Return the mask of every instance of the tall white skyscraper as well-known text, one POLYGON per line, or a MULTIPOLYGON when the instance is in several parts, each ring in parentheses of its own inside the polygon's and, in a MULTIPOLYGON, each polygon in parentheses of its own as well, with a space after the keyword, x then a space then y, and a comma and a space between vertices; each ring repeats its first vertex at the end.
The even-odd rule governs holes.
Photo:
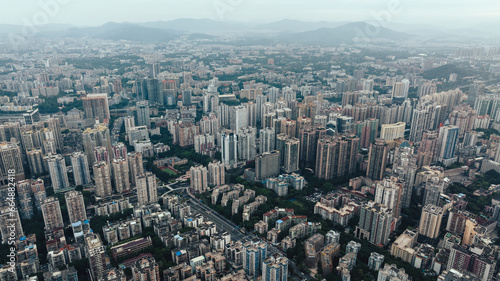
POLYGON ((70 223, 75 223, 79 221, 83 221, 87 220, 86 211, 85 207, 84 200, 82 193, 78 191, 71 191, 66 193, 65 194, 65 199, 68 212, 69 216, 70 223))
POLYGON ((229 130, 226 130, 221 133, 221 147, 222 161, 226 168, 231 168, 236 167, 237 163, 238 163, 237 146, 238 141, 237 136, 235 133, 229 130))
POLYGON ((394 219, 398 219, 399 217, 401 208, 400 203, 401 205, 401 197, 403 190, 403 184, 399 182, 399 178, 395 177, 390 178, 384 178, 384 180, 377 183, 375 197, 375 202, 384 205, 392 210, 394 219))
MULTIPOLYGON (((422 235, 425 241, 425 238, 432 239, 436 239, 439 235, 440 228, 444 212, 442 207, 430 204, 423 207, 420 220, 419 227, 419 236, 422 235)), ((420 237, 419 240, 420 242, 420 237)))
POLYGON ((400 82, 396 82, 393 87, 392 97, 395 98, 407 98, 408 96, 410 82, 408 79, 404 79, 400 82))
POLYGON ((102 124, 98 124, 95 129, 87 128, 82 134, 82 139, 84 150, 87 155, 88 162, 92 165, 97 161, 95 158, 95 148, 99 146, 106 147, 107 151, 110 152, 112 151, 111 140, 109 129, 106 125, 102 124))
POLYGON ((256 278, 261 274, 261 269, 263 264, 267 257, 267 243, 258 240, 256 241, 249 241, 243 244, 243 268, 248 276, 256 278))
POLYGON ((273 129, 271 128, 260 129, 260 133, 259 152, 261 154, 267 152, 269 152, 275 149, 275 133, 273 129))
POLYGON ((140 101, 136 103, 136 109, 137 107, 136 113, 136 117, 137 121, 136 126, 146 126, 149 128, 151 128, 149 105, 148 101, 140 101))
POLYGON ((253 102, 251 101, 243 105, 247 108, 247 116, 248 120, 247 125, 251 127, 256 127, 257 123, 257 105, 253 102))
POLYGON ((87 157, 87 155, 81 152, 76 152, 71 155, 71 161, 73 172, 75 184, 76 186, 83 185, 88 185, 92 183, 90 174, 89 165, 87 157))
POLYGON ((230 108, 230 119, 229 117, 230 124, 230 129, 235 132, 239 134, 240 129, 248 126, 248 109, 244 106, 235 106, 230 108))
POLYGON ((122 158, 117 158, 112 161, 112 162, 114 181, 115 187, 117 192, 120 193, 124 191, 130 190, 129 171, 129 167, 126 159, 122 158))
POLYGON ((47 197, 43 202, 41 206, 42 213, 44 220, 45 225, 45 229, 50 231, 55 228, 64 227, 64 225, 61 211, 59 201, 56 197, 47 197))
POLYGON ((219 161, 215 161, 208 164, 208 184, 215 186, 220 186, 225 184, 225 168, 224 164, 219 161))
POLYGON ((269 93, 268 94, 269 98, 269 102, 274 103, 279 99, 280 93, 280 89, 275 87, 273 87, 269 89, 269 93))
POLYGON ((190 186, 191 190, 195 193, 202 193, 206 191, 207 190, 208 182, 208 172, 206 167, 199 165, 200 166, 195 166, 190 168, 191 177, 190 182, 190 186))
POLYGON ((67 170, 64 157, 60 155, 52 155, 47 158, 48 168, 49 166, 50 176, 54 191, 57 191, 63 189, 69 188, 69 183, 67 174, 67 170))
POLYGON ((238 134, 238 156, 241 160, 248 161, 254 160, 256 153, 256 127, 245 127, 241 128, 238 134))
POLYGON ((458 140, 460 130, 459 126, 449 125, 448 126, 444 126, 440 128, 438 138, 438 144, 439 150, 438 161, 443 162, 449 162, 443 164, 453 164, 451 162, 455 162, 456 158, 455 157, 456 147, 458 140))
POLYGON ((299 151, 300 141, 296 138, 290 138, 292 139, 287 139, 284 143, 284 147, 282 147, 282 151, 279 152, 283 154, 282 159, 284 160, 281 164, 284 172, 287 173, 295 172, 295 171, 299 170, 299 151))
POLYGON ((127 154, 127 160, 129 167, 129 176, 130 182, 132 186, 136 186, 136 177, 139 175, 144 173, 142 156, 141 152, 132 152, 127 154))
POLYGON ((264 259, 262 270, 262 281, 288 281, 288 262, 289 264, 288 258, 284 257, 279 254, 274 254, 274 255, 265 260, 264 259))
POLYGON ((112 194, 112 188, 111 183, 110 170, 109 166, 106 162, 102 161, 93 165, 93 171, 96 187, 96 195, 99 196, 108 196, 112 194))
POLYGON ((146 205, 152 203, 157 203, 158 201, 157 189, 156 176, 150 172, 146 172, 136 178, 137 192, 138 201, 140 205, 146 205))
POLYGON ((86 256, 88 257, 90 268, 91 273, 94 279, 92 280, 105 280, 106 276, 105 277, 106 269, 106 249, 101 240, 99 235, 97 233, 93 233, 86 236, 85 241, 86 246, 85 249, 86 256))
POLYGON ((112 157, 115 158, 126 158, 127 154, 127 148, 125 144, 121 142, 117 143, 112 146, 112 157))

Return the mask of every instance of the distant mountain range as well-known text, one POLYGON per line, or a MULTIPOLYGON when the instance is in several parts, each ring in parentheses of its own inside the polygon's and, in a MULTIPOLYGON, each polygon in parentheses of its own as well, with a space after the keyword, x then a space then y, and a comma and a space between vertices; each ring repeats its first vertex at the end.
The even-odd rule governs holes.
POLYGON ((245 30, 249 29, 252 26, 242 23, 236 23, 219 21, 207 19, 175 19, 177 20, 165 21, 158 21, 154 22, 138 23, 138 25, 149 28, 157 28, 162 29, 175 30, 180 32, 195 33, 220 34, 222 32, 245 30))
POLYGON ((324 21, 316 22, 307 22, 296 20, 284 19, 284 20, 256 26, 253 30, 259 31, 276 32, 300 32, 311 31, 323 28, 334 28, 342 25, 348 22, 328 22, 324 21))
MULTIPOLYGON (((216 36, 237 36, 246 40, 246 45, 252 42, 275 43, 293 43, 332 46, 352 43, 358 39, 385 39, 397 41, 404 40, 417 36, 429 39, 436 38, 441 40, 445 38, 458 39, 460 32, 456 31, 451 33, 438 27, 427 25, 414 25, 393 23, 387 27, 380 27, 369 22, 329 22, 325 21, 313 22, 285 19, 280 21, 264 24, 237 23, 205 19, 175 19, 177 20, 139 23, 117 23, 111 22, 95 27, 78 27, 62 24, 50 24, 36 27, 41 35, 83 37, 117 40, 125 40, 149 42, 166 42, 183 35, 189 35, 189 38, 198 39, 212 39, 216 36)), ((13 33, 23 33, 23 26, 0 24, 0 34, 13 33)), ((462 34, 467 33, 469 37, 474 36, 482 36, 480 32, 462 30, 462 34)), ((483 30, 478 25, 477 30, 483 30)), ((493 33, 486 33, 490 37, 493 33)))
POLYGON ((145 27, 140 25, 129 23, 115 23, 111 22, 97 27, 74 27, 66 30, 62 33, 67 36, 78 37, 89 37, 98 39, 121 40, 125 40, 147 42, 167 42, 179 36, 178 32, 171 30, 145 27))
POLYGON ((377 27, 364 22, 357 22, 353 23, 344 24, 334 28, 322 28, 316 30, 282 35, 277 37, 279 41, 283 41, 287 43, 300 43, 304 44, 327 45, 351 44, 356 42, 356 40, 366 40, 375 38, 380 39, 387 39, 395 41, 408 39, 412 36, 406 33, 398 32, 382 27, 377 27))

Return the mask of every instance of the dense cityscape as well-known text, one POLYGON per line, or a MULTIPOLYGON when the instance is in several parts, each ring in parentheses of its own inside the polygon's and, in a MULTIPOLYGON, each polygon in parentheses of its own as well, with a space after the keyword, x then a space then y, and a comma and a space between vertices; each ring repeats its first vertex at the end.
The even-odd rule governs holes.
POLYGON ((170 33, 158 27, 111 23, 98 27, 68 29, 72 36, 42 31, 32 36, 5 35, 0 40, 0 194, 5 200, 0 200, 0 281, 8 280, 223 281, 260 280, 264 281, 359 280, 398 281, 418 280, 461 281, 500 281, 497 263, 499 257, 500 185, 500 43, 488 41, 430 40, 385 28, 374 36, 359 38, 355 30, 367 30, 368 23, 347 23, 311 36, 280 32, 273 38, 227 31, 224 35, 201 32, 170 33))

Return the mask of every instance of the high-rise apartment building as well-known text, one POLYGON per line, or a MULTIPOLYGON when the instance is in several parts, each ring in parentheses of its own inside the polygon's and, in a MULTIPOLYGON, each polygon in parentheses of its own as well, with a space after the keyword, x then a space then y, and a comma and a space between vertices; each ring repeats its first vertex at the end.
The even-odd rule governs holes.
MULTIPOLYGON (((356 135, 360 140, 359 144, 361 149, 362 148, 368 148, 372 142, 376 139, 378 131, 379 124, 379 120, 374 118, 370 118, 363 121, 358 121, 353 124, 353 130, 356 135)), ((382 125, 382 129, 383 127, 385 125, 382 125)))
POLYGON ((268 152, 264 153, 257 156, 255 160, 255 175, 257 180, 263 180, 272 177, 274 177, 280 174, 280 152, 275 150, 268 152))
POLYGON ((246 107, 242 106, 235 106, 230 108, 230 116, 229 120, 230 124, 230 129, 236 133, 238 134, 239 133, 241 128, 246 127, 248 127, 248 111, 246 107))
POLYGON ((49 169, 52 185, 55 192, 69 188, 69 182, 67 173, 67 169, 64 157, 60 155, 52 155, 47 157, 47 162, 49 169))
POLYGON ((92 184, 91 179, 88 160, 87 155, 81 152, 76 152, 71 155, 71 162, 72 166, 75 185, 78 186, 83 185, 81 186, 92 184))
POLYGON ((450 211, 447 223, 446 230, 456 235, 461 236, 463 235, 466 227, 466 222, 474 217, 473 216, 472 214, 464 210, 459 210, 453 209, 455 210, 450 211))
POLYGON ((108 98, 106 93, 100 93, 98 94, 89 94, 82 99, 83 106, 86 118, 94 118, 99 119, 100 124, 105 120, 110 120, 110 114, 108 102, 108 98))
POLYGON ((386 141, 391 141, 397 139, 404 138, 404 135, 406 124, 405 122, 397 122, 399 123, 391 124, 382 124, 381 129, 380 138, 385 140, 386 141))
POLYGON ((300 155, 299 157, 301 164, 306 164, 313 165, 315 164, 318 141, 326 136, 326 129, 322 128, 316 128, 314 129, 310 127, 305 127, 299 131, 300 151, 300 155))
POLYGON ((54 197, 47 197, 43 202, 41 206, 42 213, 45 225, 45 229, 49 231, 53 230, 55 228, 60 228, 64 227, 64 224, 60 207, 59 200, 54 197))
POLYGON ((208 186, 208 172, 206 167, 200 165, 198 166, 194 166, 190 168, 191 177, 190 182, 190 186, 191 190, 195 193, 202 193, 206 191, 208 186))
POLYGON ((262 281, 288 281, 288 262, 289 264, 288 258, 278 255, 280 254, 275 254, 270 257, 264 260, 262 267, 262 281))
POLYGON ((387 244, 389 240, 389 236, 391 232, 391 225, 393 221, 393 211, 385 206, 372 201, 363 204, 360 210, 360 218, 358 226, 356 227, 355 234, 359 239, 366 239, 373 244, 382 246, 387 244))
POLYGON ((127 160, 124 158, 116 158, 112 160, 113 175, 115 188, 118 193, 122 193, 121 192, 130 190, 129 171, 129 166, 127 160))
POLYGON ((420 220, 419 227, 419 241, 422 241, 430 239, 434 239, 438 238, 441 224, 444 212, 443 208, 435 205, 427 205, 423 207, 420 220))
POLYGON ((377 183, 376 188, 375 197, 374 201, 391 209, 393 214, 393 218, 397 220, 399 218, 401 209, 401 198, 403 191, 403 183, 401 183, 397 177, 393 177, 389 178, 385 178, 381 181, 377 183))
POLYGON ((257 278, 261 274, 263 262, 267 259, 267 243, 258 240, 256 241, 248 241, 243 244, 243 268, 248 276, 251 276, 251 278, 257 278))
POLYGON ((32 218, 34 214, 33 201, 31 187, 31 180, 21 180, 23 181, 18 181, 16 186, 17 194, 17 198, 19 202, 19 204, 17 207, 21 217, 24 219, 32 219, 32 218))
POLYGON ((106 125, 102 124, 98 124, 94 129, 90 128, 86 129, 82 134, 82 140, 84 148, 84 152, 85 152, 90 165, 94 165, 97 161, 95 155, 95 148, 101 146, 106 147, 108 152, 112 152, 111 139, 109 129, 106 125))
POLYGON ((430 177, 425 184, 425 190, 424 195, 423 206, 429 205, 429 204, 438 206, 439 205, 441 193, 445 192, 444 191, 445 183, 443 179, 438 177, 430 177))
POLYGON ((91 234, 85 237, 85 253, 88 258, 90 267, 90 271, 94 280, 106 280, 105 275, 107 268, 107 259, 105 251, 105 247, 102 242, 99 235, 95 233, 91 233, 91 234))
POLYGON ((125 144, 121 142, 117 143, 112 145, 112 157, 115 158, 126 158, 127 154, 127 148, 125 144))
POLYGON ((440 128, 438 138, 438 148, 439 146, 438 155, 438 160, 446 165, 451 163, 456 162, 455 153, 457 148, 456 147, 458 140, 460 130, 459 126, 449 125, 448 126, 444 126, 440 128))
POLYGON ((378 276, 377 281, 389 281, 394 280, 403 281, 407 281, 411 280, 410 276, 407 274, 403 268, 397 268, 397 266, 393 264, 388 264, 386 263, 383 268, 378 271, 378 276))
POLYGON ((238 140, 237 136, 234 132, 229 130, 226 130, 221 133, 221 147, 222 161, 226 167, 227 168, 235 168, 238 162, 237 147, 238 140))
POLYGON ((136 186, 136 177, 144 172, 143 164, 142 159, 142 153, 140 152, 131 152, 127 154, 127 160, 129 167, 129 176, 130 182, 132 186, 136 186))
POLYGON ((244 127, 240 129, 238 134, 237 132, 238 140, 238 145, 237 143, 238 150, 237 154, 240 159, 244 161, 250 161, 254 160, 256 153, 256 128, 252 127, 244 127))
POLYGON ((280 162, 282 169, 286 173, 290 173, 299 170, 299 155, 300 141, 296 138, 288 138, 285 134, 281 134, 277 136, 278 141, 277 150, 280 151, 281 160, 280 162))
POLYGON ((393 87, 392 96, 392 98, 407 98, 408 96, 410 82, 408 79, 404 79, 400 82, 396 82, 393 87))
POLYGON ((66 193, 65 194, 65 199, 68 212, 69 216, 70 223, 75 223, 79 221, 83 222, 83 221, 87 220, 86 210, 82 193, 78 191, 70 191, 66 193))
POLYGON ((214 135, 204 134, 200 135, 196 135, 194 138, 194 146, 195 152, 199 153, 203 155, 208 155, 212 157, 215 155, 215 148, 216 148, 214 135))
POLYGON ((438 152, 437 154, 438 142, 438 136, 437 131, 425 131, 423 134, 422 140, 419 147, 417 157, 417 163, 419 168, 424 166, 428 166, 437 160, 438 152))
POLYGON ((191 105, 192 101, 191 100, 192 94, 192 90, 188 89, 182 91, 182 102, 183 106, 187 106, 191 105))
POLYGON ((12 142, 4 142, 0 144, 0 183, 3 185, 7 185, 9 176, 13 175, 8 173, 10 169, 15 171, 14 175, 17 180, 23 180, 25 179, 20 147, 16 143, 12 142))
POLYGON ((497 261, 495 257, 494 250, 490 247, 470 247, 457 245, 453 245, 450 250, 450 254, 448 260, 447 269, 462 272, 469 272, 476 276, 480 280, 484 281, 493 280, 494 274, 496 267, 497 261))
POLYGON ((344 177, 355 173, 357 169, 357 153, 359 141, 359 138, 352 136, 335 137, 335 138, 326 137, 318 140, 316 159, 316 168, 315 170, 316 176, 322 179, 331 179, 337 177, 344 177))
POLYGON ((385 174, 386 166, 388 162, 388 155, 389 149, 387 143, 382 139, 378 139, 370 145, 369 156, 368 160, 366 177, 373 180, 382 180, 385 174))
POLYGON ((280 133, 285 134, 290 138, 296 138, 297 129, 296 128, 296 122, 297 121, 288 119, 284 118, 286 119, 281 119, 280 129, 280 133))
POLYGON ((159 266, 154 257, 145 256, 138 259, 132 266, 132 272, 133 280, 156 281, 160 280, 159 266))
POLYGON ((199 121, 200 125, 199 126, 200 134, 217 135, 219 132, 220 128, 219 119, 214 113, 211 113, 207 116, 203 116, 201 120, 199 121))
POLYGON ((411 198, 415 181, 415 179, 418 168, 416 164, 417 160, 417 156, 413 154, 413 147, 406 141, 405 141, 395 149, 393 165, 393 174, 403 181, 403 190, 401 198, 401 203, 403 208, 406 208, 410 206, 411 198))
POLYGON ((225 184, 225 168, 224 164, 219 161, 214 161, 208 164, 208 184, 209 184, 213 186, 220 186, 225 184))
POLYGON ((259 153, 261 154, 267 152, 269 152, 275 149, 275 133, 273 129, 271 128, 265 128, 260 130, 259 135, 260 135, 259 142, 259 153))
POLYGON ((93 172, 96 188, 96 195, 102 197, 108 196, 112 194, 112 187, 111 182, 110 169, 108 163, 101 161, 102 162, 98 162, 93 165, 93 172))
POLYGON ((368 265, 369 269, 375 271, 379 271, 381 268, 385 258, 384 255, 374 252, 372 252, 370 256, 368 261, 368 265))
POLYGON ((26 152, 29 168, 31 175, 40 175, 45 173, 46 172, 44 167, 43 158, 43 153, 41 149, 28 149, 26 152))
POLYGON ((151 128, 151 124, 150 115, 149 105, 148 101, 140 101, 136 103, 136 126, 146 126, 147 128, 151 128))
POLYGON ((137 191, 137 195, 138 201, 140 205, 146 205, 152 203, 158 203, 158 197, 156 177, 153 173, 149 172, 145 172, 147 173, 142 174, 136 178, 137 191))
POLYGON ((4 244, 8 243, 9 239, 12 233, 15 233, 16 240, 24 236, 23 228, 21 223, 21 219, 17 208, 13 213, 10 207, 4 207, 0 209, 0 232, 2 239, 2 243, 4 244), (11 225, 15 225, 14 232, 12 230, 11 225))

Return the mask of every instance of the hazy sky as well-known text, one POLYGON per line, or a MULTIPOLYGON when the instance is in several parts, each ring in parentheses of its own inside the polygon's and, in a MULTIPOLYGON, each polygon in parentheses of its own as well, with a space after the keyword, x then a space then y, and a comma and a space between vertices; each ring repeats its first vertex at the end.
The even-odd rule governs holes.
POLYGON ((500 13, 500 1, 496 0, 342 0, 18 0, 0 0, 0 23, 15 24, 23 24, 30 22, 68 23, 75 25, 100 25, 109 21, 122 22, 140 22, 166 20, 181 18, 206 18, 229 21, 258 22, 270 22, 286 18, 308 21, 341 21, 378 20, 377 15, 390 15, 390 19, 384 18, 380 20, 386 21, 411 24, 416 23, 425 23, 435 25, 455 26, 459 27, 495 21, 499 23, 500 13), (43 10, 42 3, 46 3, 52 8, 43 10))

